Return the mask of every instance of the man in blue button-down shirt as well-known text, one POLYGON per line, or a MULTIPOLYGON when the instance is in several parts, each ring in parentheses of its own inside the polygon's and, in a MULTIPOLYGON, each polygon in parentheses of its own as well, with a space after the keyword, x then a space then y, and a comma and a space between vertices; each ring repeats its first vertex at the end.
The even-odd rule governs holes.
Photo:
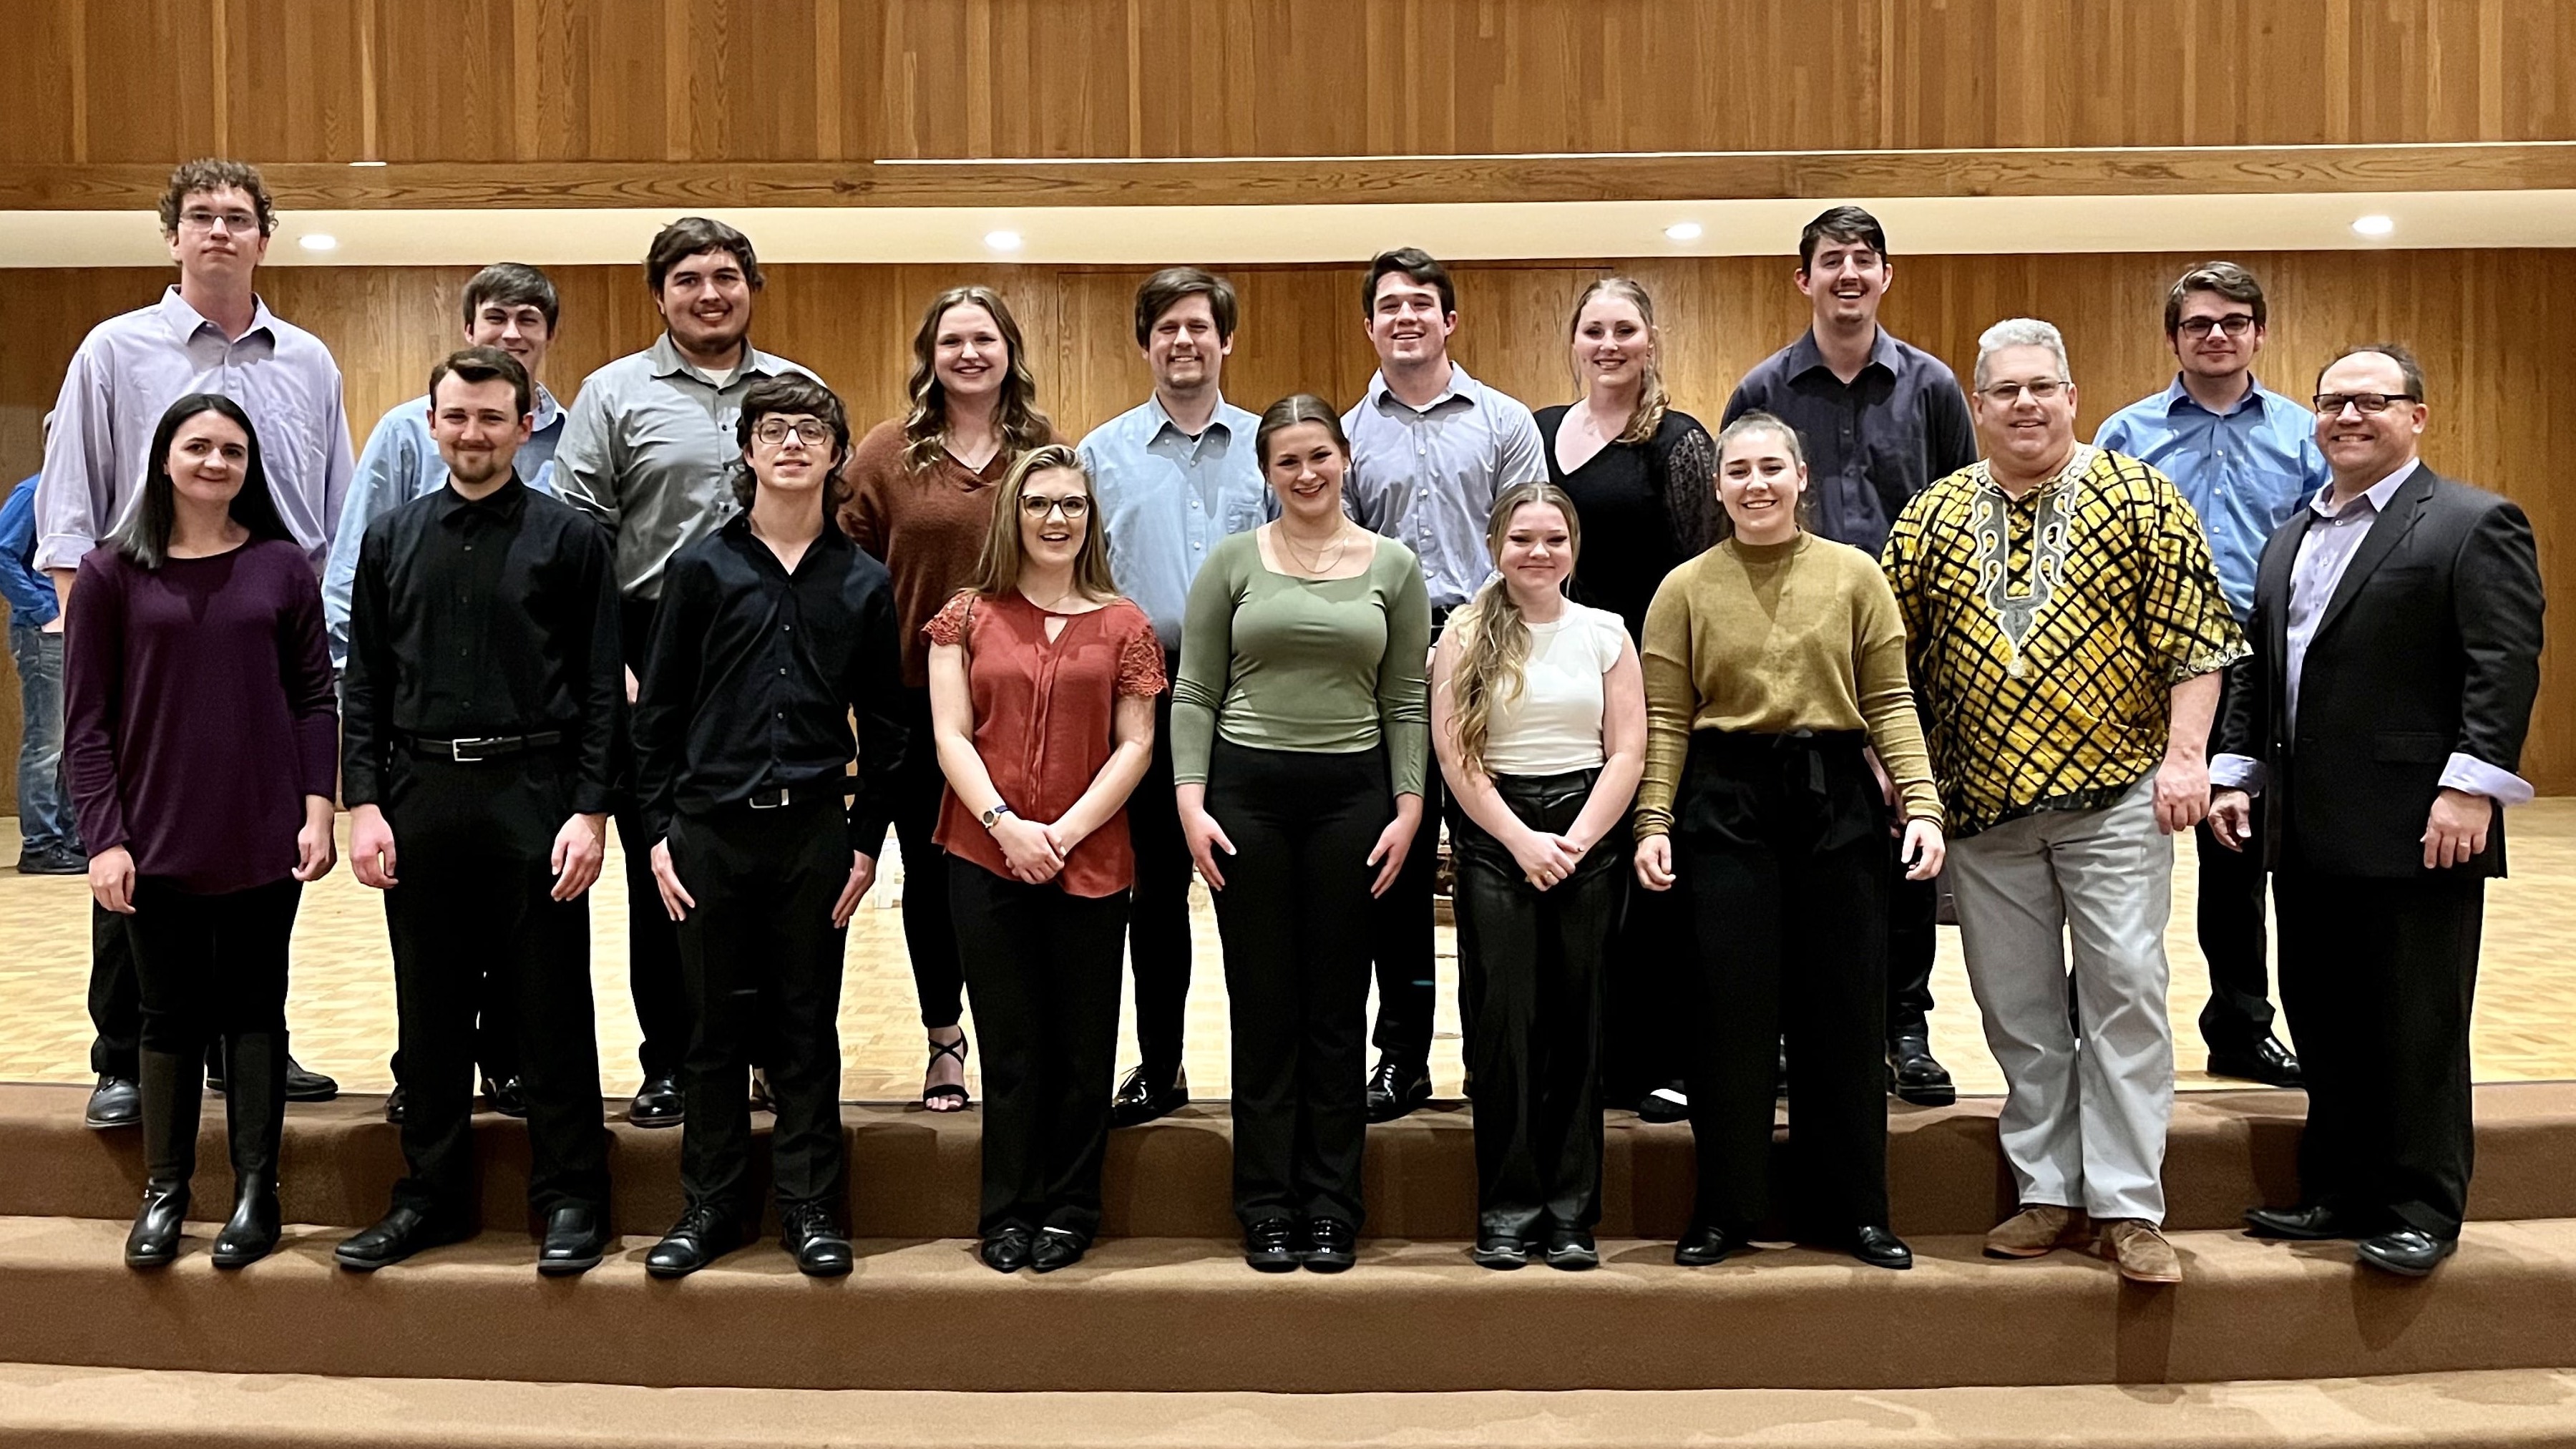
POLYGON ((87 867, 62 774, 63 711, 62 706, 63 637, 56 593, 51 580, 34 570, 34 495, 39 478, 32 476, 20 482, 0 507, 0 591, 9 606, 9 647, 19 678, 22 706, 22 737, 17 776, 19 821, 22 844, 17 869, 21 874, 82 874, 87 867))
MULTIPOLYGON (((2250 366, 2264 343, 2269 309, 2257 278, 2234 262, 2214 261, 2188 270, 2168 291, 2164 332, 2181 369, 2168 387, 2113 414, 2097 432, 2096 445, 2146 462, 2170 479, 2200 516, 2223 591, 2240 624, 2250 621, 2258 560, 2272 533, 2330 479, 2309 407, 2259 386, 2250 366)), ((2197 829, 2199 941, 2210 971, 2211 995, 2199 1018, 2212 1074, 2298 1086, 2300 1065, 2274 1033, 2267 970, 2264 871, 2259 857, 2219 847, 2205 822, 2197 829)))
MULTIPOLYGON (((1138 289, 1135 307, 1135 337, 1155 384, 1148 401, 1094 429, 1079 445, 1108 541, 1112 574, 1120 592, 1144 608, 1167 655, 1167 677, 1175 677, 1187 596, 1210 547, 1227 535, 1260 525, 1268 496, 1256 453, 1257 415, 1223 400, 1218 383, 1239 320, 1236 293, 1225 280, 1193 266, 1159 270, 1138 289)), ((1164 1115, 1189 1101, 1181 1060, 1184 1010, 1191 969, 1188 889, 1193 867, 1177 814, 1172 779, 1169 688, 1158 698, 1154 759, 1126 808, 1137 868, 1129 931, 1141 1063, 1121 1083, 1111 1107, 1113 1126, 1135 1125, 1164 1115)))

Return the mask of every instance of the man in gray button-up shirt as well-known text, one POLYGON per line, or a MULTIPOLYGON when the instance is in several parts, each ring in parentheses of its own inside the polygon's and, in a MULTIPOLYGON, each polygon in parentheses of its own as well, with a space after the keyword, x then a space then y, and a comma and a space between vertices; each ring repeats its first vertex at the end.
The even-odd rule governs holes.
MULTIPOLYGON (((761 377, 810 371, 753 347, 747 338, 762 274, 749 238, 721 221, 685 216, 657 233, 646 256, 647 280, 667 328, 646 350, 610 362, 584 379, 553 462, 560 497, 600 520, 613 534, 630 702, 648 645, 665 567, 680 548, 718 529, 736 510, 729 479, 742 397, 761 377)), ((675 928, 662 910, 650 867, 651 840, 630 796, 615 817, 630 891, 630 985, 644 1039, 639 1051, 645 1081, 629 1107, 629 1119, 642 1127, 675 1125, 684 1115, 678 1077, 689 1034, 675 928)))
MULTIPOLYGON (((1361 400, 1343 419, 1353 454, 1344 500, 1357 522, 1413 548, 1423 565, 1436 634, 1447 612, 1465 603, 1492 571, 1484 539, 1493 499, 1513 485, 1548 477, 1533 413, 1522 403, 1471 378, 1448 356, 1447 341, 1457 326, 1454 285, 1443 267, 1420 249, 1402 248, 1375 257, 1363 293, 1364 325, 1381 361, 1361 400)), ((1434 1009, 1431 895, 1441 801, 1439 774, 1426 775, 1423 804, 1425 826, 1395 885, 1379 898, 1376 953, 1379 1013, 1373 1039, 1382 1056, 1368 1079, 1371 1120, 1399 1117, 1430 1097, 1427 1063, 1434 1009)))

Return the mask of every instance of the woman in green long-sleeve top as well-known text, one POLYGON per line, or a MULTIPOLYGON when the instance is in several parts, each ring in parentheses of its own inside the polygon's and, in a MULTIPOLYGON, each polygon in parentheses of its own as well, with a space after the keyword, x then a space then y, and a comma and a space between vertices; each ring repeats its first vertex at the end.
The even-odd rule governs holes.
POLYGON ((1360 1221, 1370 901, 1393 883, 1417 832, 1428 745, 1426 685, 1429 615, 1424 579, 1414 552, 1347 519, 1340 500, 1350 452, 1337 416, 1321 399, 1301 393, 1274 404, 1261 419, 1255 450, 1281 508, 1278 520, 1216 544, 1190 590, 1171 723, 1179 811, 1197 869, 1214 893, 1229 992, 1233 1046, 1234 1199, 1250 1265, 1265 1271, 1349 1268, 1360 1221))

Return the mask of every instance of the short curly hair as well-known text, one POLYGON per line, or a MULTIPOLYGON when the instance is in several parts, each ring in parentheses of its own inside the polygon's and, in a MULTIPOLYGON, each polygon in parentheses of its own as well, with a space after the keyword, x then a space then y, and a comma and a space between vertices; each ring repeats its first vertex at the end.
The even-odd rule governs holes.
POLYGON ((176 235, 186 197, 196 193, 238 189, 251 198, 255 208, 260 233, 264 238, 274 233, 277 218, 273 200, 257 167, 248 163, 230 159, 209 157, 187 161, 175 168, 158 203, 159 220, 165 236, 176 235))

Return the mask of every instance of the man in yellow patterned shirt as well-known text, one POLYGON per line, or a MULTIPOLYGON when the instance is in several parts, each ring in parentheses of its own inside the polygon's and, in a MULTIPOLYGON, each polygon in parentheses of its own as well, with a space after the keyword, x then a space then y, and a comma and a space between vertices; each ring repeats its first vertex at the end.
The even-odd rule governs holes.
POLYGON ((2178 1282, 2180 1260, 2158 1231, 2165 1208, 2160 1176, 2175 1075, 2163 935, 2169 914, 2174 832, 2192 829, 2209 803, 2206 746, 2224 667, 2247 651, 2221 591, 2198 518, 2168 480, 2143 463, 2075 441, 2076 394, 2060 333, 2047 322, 2014 318, 1981 336, 1971 408, 1986 459, 1936 482, 1907 504, 1882 557, 1907 625, 1911 672, 1954 841, 1949 858, 1969 976, 2009 1092, 1998 1130, 2018 1183, 2020 1209, 1987 1236, 1990 1256, 2031 1257, 2093 1238, 2132 1281, 2178 1282), (2069 1023, 2067 929, 2071 926, 2077 1022, 2069 1023))

